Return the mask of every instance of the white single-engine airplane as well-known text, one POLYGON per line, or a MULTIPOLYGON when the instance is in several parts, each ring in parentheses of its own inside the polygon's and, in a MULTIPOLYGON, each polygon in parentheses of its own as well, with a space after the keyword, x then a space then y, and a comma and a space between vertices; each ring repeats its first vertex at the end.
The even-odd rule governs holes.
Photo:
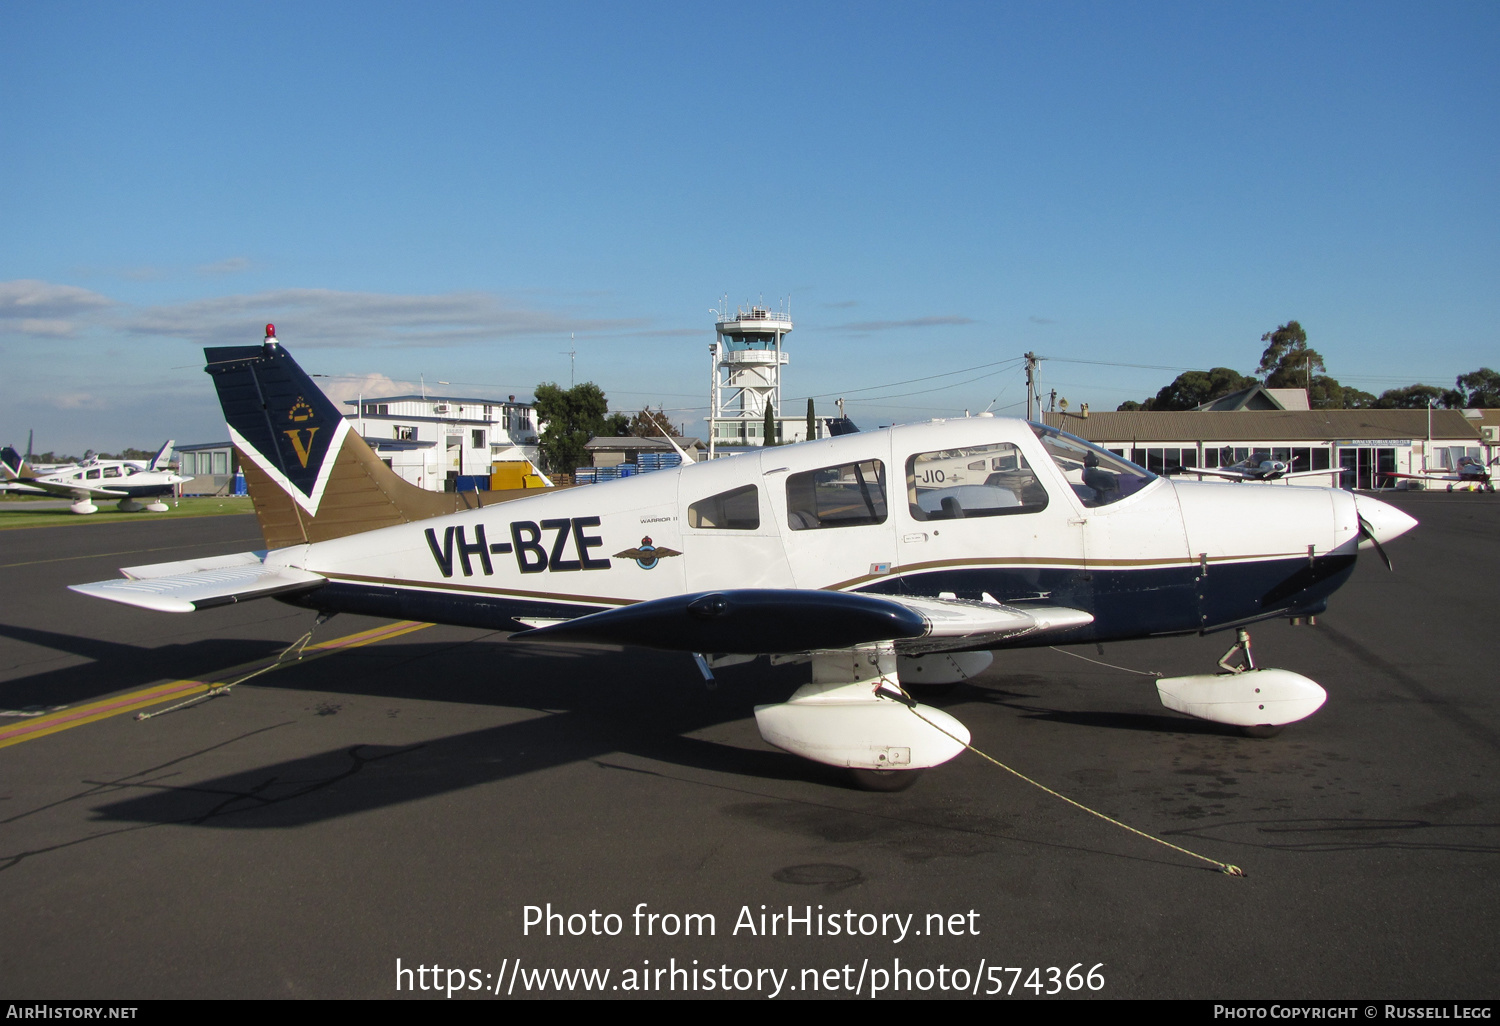
MULTIPOLYGON (((1218 485, 1165 480, 1068 434, 1017 419, 985 418, 939 421, 812 441, 585 487, 474 496, 491 504, 459 509, 466 497, 420 491, 385 467, 268 330, 263 345, 205 350, 266 540, 266 551, 124 569, 125 579, 73 586, 82 593, 156 610, 183 612, 266 596, 325 613, 341 611, 518 632, 526 640, 634 645, 692 653, 703 672, 758 655, 810 663, 812 681, 782 703, 755 709, 764 739, 810 760, 851 769, 863 786, 893 790, 959 753, 970 735, 955 718, 911 699, 900 685, 952 683, 984 669, 995 649, 1200 633, 1238 627, 1268 618, 1316 615, 1353 570, 1357 549, 1393 539, 1416 523, 1393 507, 1346 491, 1305 488, 1232 492, 1218 485)), ((1249 659, 1234 672, 1162 681, 1159 694, 1169 708, 1262 731, 1310 715, 1326 697, 1320 686, 1288 670, 1256 669, 1249 659)))
POLYGON ((1441 482, 1448 482, 1447 489, 1450 493, 1455 490, 1454 485, 1458 484, 1462 489, 1494 492, 1495 489, 1490 471, 1481 458, 1466 455, 1459 457, 1457 467, 1454 473, 1432 475, 1391 473, 1384 476, 1402 479, 1441 482))
POLYGON ((79 464, 42 471, 34 468, 10 446, 0 450, 0 486, 10 491, 64 496, 73 499, 71 511, 77 514, 93 514, 99 509, 92 501, 97 498, 119 499, 118 508, 125 512, 141 511, 164 512, 169 508, 160 499, 173 493, 176 485, 192 480, 172 472, 170 462, 174 441, 169 439, 150 461, 88 459, 79 464), (154 500, 143 507, 137 500, 144 498, 154 500))
POLYGON ((1316 477, 1330 477, 1342 473, 1339 467, 1317 470, 1293 471, 1291 465, 1283 461, 1261 458, 1264 453, 1257 453, 1244 460, 1218 468, 1192 467, 1183 467, 1175 473, 1182 475, 1203 475, 1222 478, 1236 483, 1249 481, 1254 482, 1284 481, 1301 478, 1316 477))

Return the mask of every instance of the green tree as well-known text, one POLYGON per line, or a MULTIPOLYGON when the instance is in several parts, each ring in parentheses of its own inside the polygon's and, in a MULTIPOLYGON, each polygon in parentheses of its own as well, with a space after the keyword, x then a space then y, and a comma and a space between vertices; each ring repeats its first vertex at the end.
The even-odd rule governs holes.
POLYGON ((643 410, 632 416, 630 420, 628 434, 637 437, 663 437, 672 426, 664 414, 664 410, 659 406, 654 412, 648 404, 643 410))
POLYGON ((777 444, 777 427, 773 409, 768 401, 765 408, 763 427, 763 446, 773 446, 777 444))
POLYGON ((1374 408, 1383 409, 1422 409, 1432 405, 1440 405, 1439 401, 1445 396, 1444 390, 1434 386, 1422 384, 1413 385, 1384 391, 1374 403, 1374 408))
POLYGON ((1226 367, 1215 367, 1208 371, 1188 371, 1180 375, 1171 383, 1160 390, 1155 397, 1147 401, 1141 408, 1156 411, 1191 410, 1204 403, 1256 385, 1257 380, 1226 367))
POLYGON ((1457 388, 1444 393, 1445 404, 1452 408, 1500 408, 1500 373, 1488 368, 1481 369, 1458 377, 1456 381, 1457 388))
POLYGON ((1266 375, 1265 382, 1267 388, 1311 387, 1312 372, 1327 370, 1320 354, 1308 347, 1306 332, 1297 321, 1292 320, 1263 335, 1261 340, 1267 344, 1256 372, 1266 375))
POLYGON ((539 422, 545 425, 539 439, 543 461, 550 471, 567 473, 584 464, 587 458, 586 444, 592 437, 607 434, 608 403, 603 391, 592 382, 584 382, 566 390, 554 383, 544 382, 536 387, 534 405, 539 422))
POLYGON ((1312 409, 1373 409, 1378 399, 1372 394, 1350 386, 1343 386, 1337 380, 1325 375, 1313 375, 1308 390, 1309 403, 1312 409))
POLYGON ((806 428, 806 440, 813 440, 817 438, 817 421, 814 406, 814 399, 810 396, 807 401, 806 428))

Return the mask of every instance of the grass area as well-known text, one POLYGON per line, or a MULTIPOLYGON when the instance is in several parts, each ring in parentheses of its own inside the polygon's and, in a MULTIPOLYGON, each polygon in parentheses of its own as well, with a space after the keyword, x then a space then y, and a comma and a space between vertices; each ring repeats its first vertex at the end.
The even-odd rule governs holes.
POLYGON ((42 505, 46 500, 16 497, 8 497, 0 501, 0 530, 15 528, 113 523, 135 520, 152 520, 232 514, 253 513, 253 508, 248 497, 210 497, 184 497, 175 507, 171 499, 166 500, 169 510, 164 513, 141 512, 127 513, 119 511, 113 502, 98 501, 99 511, 89 515, 76 515, 65 507, 59 509, 53 504, 42 505))

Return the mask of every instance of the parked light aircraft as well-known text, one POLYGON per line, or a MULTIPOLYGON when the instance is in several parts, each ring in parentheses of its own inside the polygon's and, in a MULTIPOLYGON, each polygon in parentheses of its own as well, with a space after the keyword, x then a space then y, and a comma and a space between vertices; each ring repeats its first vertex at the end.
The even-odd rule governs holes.
POLYGON ((1342 472, 1338 467, 1319 470, 1293 471, 1290 464, 1283 461, 1257 458, 1264 454, 1258 453, 1236 463, 1216 468, 1194 467, 1182 467, 1180 473, 1184 475, 1193 474, 1223 478, 1237 483, 1246 481, 1261 482, 1313 477, 1331 477, 1342 472))
POLYGON ((64 496, 73 499, 71 511, 80 514, 97 513, 96 498, 119 499, 118 509, 128 512, 147 510, 163 513, 168 508, 160 499, 173 493, 176 485, 192 480, 172 472, 170 461, 174 441, 169 439, 150 461, 88 459, 79 464, 42 471, 34 468, 10 446, 0 450, 0 481, 10 491, 64 496), (155 499, 144 507, 137 499, 155 499))
MULTIPOLYGON (((759 655, 810 665, 811 681, 783 703, 756 707, 764 739, 797 755, 852 770, 863 786, 891 790, 960 753, 969 733, 956 718, 914 700, 900 685, 954 683, 986 667, 997 649, 1239 629, 1260 619, 1316 615, 1353 570, 1358 550, 1401 535, 1416 521, 1368 496, 1311 487, 1230 492, 1219 485, 1166 480, 1065 433, 1020 419, 982 418, 940 421, 816 440, 579 488, 533 491, 452 513, 461 497, 422 492, 391 474, 277 341, 270 325, 263 345, 208 349, 206 356, 264 533, 267 551, 123 569, 124 579, 73 586, 82 593, 155 610, 183 612, 266 596, 325 613, 340 611, 511 631, 526 640, 634 645, 692 653, 703 672, 759 655)), ((1307 677, 1250 663, 1239 672, 1162 681, 1159 697, 1169 708, 1258 730, 1301 719, 1321 706, 1325 692, 1307 677)))
POLYGON ((1495 488, 1490 471, 1481 458, 1466 455, 1459 457, 1456 471, 1448 474, 1427 475, 1392 473, 1385 475, 1389 477, 1438 482, 1448 482, 1447 490, 1451 492, 1456 484, 1478 490, 1493 492, 1495 488))

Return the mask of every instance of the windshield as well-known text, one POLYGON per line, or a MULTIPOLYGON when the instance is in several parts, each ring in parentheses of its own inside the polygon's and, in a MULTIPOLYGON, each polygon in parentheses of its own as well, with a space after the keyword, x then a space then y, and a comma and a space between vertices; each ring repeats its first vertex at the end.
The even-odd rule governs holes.
POLYGON ((1139 491, 1157 477, 1148 471, 1082 439, 1046 426, 1031 423, 1032 429, 1084 505, 1091 508, 1111 504, 1139 491))

